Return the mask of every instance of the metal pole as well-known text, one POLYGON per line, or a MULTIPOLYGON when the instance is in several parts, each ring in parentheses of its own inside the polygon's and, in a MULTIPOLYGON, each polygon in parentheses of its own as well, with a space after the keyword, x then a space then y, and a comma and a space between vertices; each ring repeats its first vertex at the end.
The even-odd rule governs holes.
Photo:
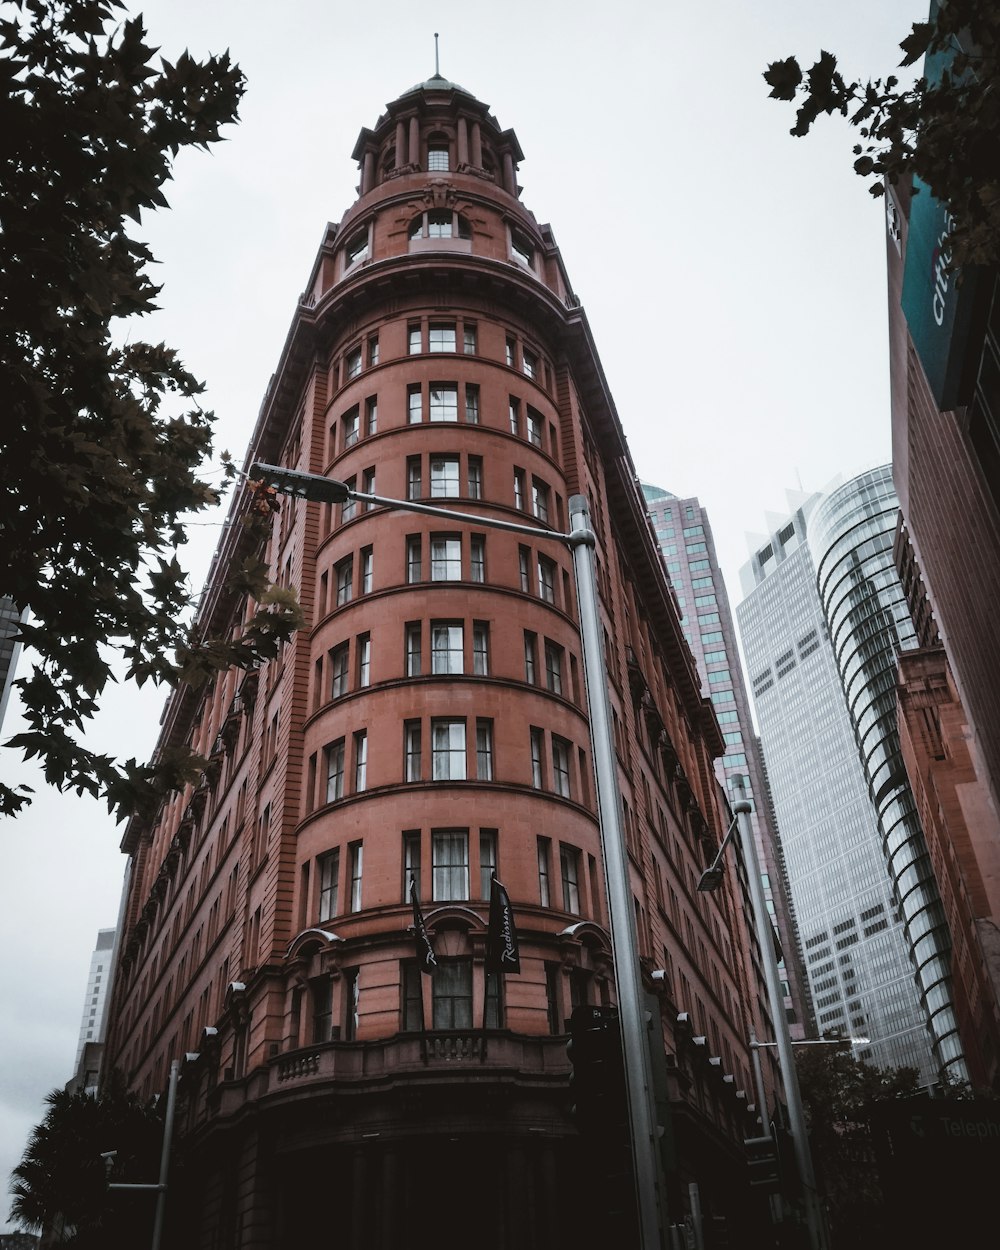
POLYGON ((571 525, 570 543, 576 576, 584 670, 609 909, 609 923, 622 1038, 622 1049, 642 1250, 661 1250, 661 1216, 665 1225, 666 1205, 661 1196, 661 1177, 652 1086, 634 909, 622 823, 622 813, 608 695, 608 684, 600 622, 593 555, 596 539, 590 525, 589 506, 584 496, 574 494, 569 501, 571 525))
POLYGON ((749 1042, 757 1097, 758 1108, 762 1129, 762 1136, 772 1137, 772 1133, 766 1100, 766 1093, 763 1080, 762 1067, 759 1051, 761 1044, 757 1039, 752 1028, 751 1029, 749 1042))
POLYGON ((749 816, 753 806, 746 795, 744 777, 736 775, 732 778, 737 801, 734 807, 739 823, 740 836, 749 878, 749 886, 782 1077, 787 1103, 793 1147, 803 1189, 805 1211, 811 1250, 826 1250, 825 1224, 819 1203, 803 1108, 774 949, 774 939, 769 915, 766 908, 754 835, 749 816))
POLYGON ((177 1087, 180 1067, 179 1060, 174 1059, 171 1064, 168 1088, 160 1166, 158 1189, 151 1246, 151 1250, 160 1250, 166 1207, 168 1178, 171 1146, 175 1114, 177 1087))

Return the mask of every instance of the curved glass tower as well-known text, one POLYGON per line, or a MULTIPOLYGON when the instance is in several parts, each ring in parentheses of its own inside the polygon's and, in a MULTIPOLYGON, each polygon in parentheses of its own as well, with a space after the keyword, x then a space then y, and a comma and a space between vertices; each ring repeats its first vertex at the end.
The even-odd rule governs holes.
POLYGON ((807 530, 817 566, 817 587, 878 823, 897 909, 903 920, 916 973, 916 981, 931 1032, 933 1051, 941 1071, 965 1078, 965 1065, 951 998, 950 939, 925 840, 901 758, 896 709, 897 655, 917 645, 905 597, 893 563, 892 547, 898 507, 888 464, 859 475, 826 497, 811 516, 807 530))

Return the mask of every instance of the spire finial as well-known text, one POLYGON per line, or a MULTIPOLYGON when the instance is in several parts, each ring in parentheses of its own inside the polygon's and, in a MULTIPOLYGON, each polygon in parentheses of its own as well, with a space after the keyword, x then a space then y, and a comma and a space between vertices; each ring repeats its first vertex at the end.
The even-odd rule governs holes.
POLYGON ((434 32, 435 48, 435 77, 440 77, 439 62, 439 48, 438 44, 439 36, 438 32, 434 32))

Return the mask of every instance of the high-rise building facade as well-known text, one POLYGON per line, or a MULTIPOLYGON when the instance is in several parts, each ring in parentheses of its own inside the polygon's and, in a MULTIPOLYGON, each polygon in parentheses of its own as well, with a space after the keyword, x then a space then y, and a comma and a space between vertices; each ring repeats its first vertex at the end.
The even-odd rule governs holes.
POLYGON ((757 739, 754 731, 727 591, 715 550, 709 517, 696 498, 680 499, 661 488, 644 483, 643 493, 681 614, 682 627, 697 664, 702 686, 714 705, 723 733, 725 752, 716 763, 717 776, 728 789, 732 776, 746 776, 754 806, 751 821, 756 841, 766 905, 777 932, 783 959, 780 968, 785 996, 784 1006, 792 1038, 801 1040, 812 1033, 811 1009, 801 959, 800 942, 785 884, 786 871, 757 739))
MULTIPOLYGON (((395 1247, 416 1228, 440 1246, 589 1246, 597 1193, 580 1195, 581 1179, 594 1176, 569 1113, 565 1022, 575 1007, 606 1005, 613 996, 612 962, 571 560, 564 543, 355 501, 339 505, 285 501, 262 554, 277 582, 296 587, 308 624, 260 671, 222 674, 204 689, 179 688, 167 704, 159 750, 188 742, 209 760, 203 780, 128 827, 122 847, 131 857, 106 1057, 141 1092, 161 1090, 172 1060, 183 1059, 181 1130, 190 1246, 293 1246, 331 1237, 348 1247, 395 1247), (520 938, 520 974, 493 979, 483 969, 492 873, 507 886, 520 938), (423 976, 414 939, 410 886, 416 886, 438 965, 423 976)), ((671 1107, 664 1156, 672 1222, 683 1218, 692 1182, 708 1215, 733 1216, 745 1189, 742 1141, 750 1124, 749 1029, 765 1030, 758 952, 745 922, 745 883, 734 870, 718 898, 696 895, 698 873, 729 821, 712 765, 725 743, 685 641, 591 334, 550 232, 519 201, 520 144, 468 91, 438 76, 405 92, 356 143, 361 196, 323 241, 251 439, 248 458, 336 478, 364 492, 563 531, 572 494, 587 496, 595 522, 600 603, 635 917, 645 985, 661 1005, 652 1031, 671 1107)), ((247 501, 235 500, 197 621, 206 636, 237 635, 250 609, 227 572, 256 553, 255 538, 238 523, 247 501)))
POLYGON ((99 1042, 102 1038, 108 987, 111 981, 115 929, 103 929, 98 931, 96 945, 92 954, 89 968, 74 1068, 78 1066, 87 1042, 99 1042))
POLYGON ((937 1076, 924 1014, 914 983, 906 932, 895 903, 883 853, 876 812, 872 804, 816 584, 816 570, 807 535, 807 524, 822 496, 795 497, 791 513, 781 521, 740 572, 744 599, 736 609, 802 946, 817 1028, 871 1039, 856 1052, 878 1067, 914 1065, 928 1082, 937 1076))
POLYGON ((871 800, 876 814, 896 912, 902 920, 920 998, 930 1032, 933 1060, 940 1074, 966 1080, 967 1072, 952 999, 951 941, 924 834, 903 763, 897 717, 897 669, 900 654, 917 646, 909 608, 892 556, 899 508, 888 464, 855 477, 823 498, 810 517, 807 537, 816 562, 818 592, 871 800))

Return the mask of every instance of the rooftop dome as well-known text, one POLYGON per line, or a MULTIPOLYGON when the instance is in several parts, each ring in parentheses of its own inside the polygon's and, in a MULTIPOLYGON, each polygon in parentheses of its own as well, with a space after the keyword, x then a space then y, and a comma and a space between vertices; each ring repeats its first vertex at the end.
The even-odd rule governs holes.
POLYGON ((676 495, 664 489, 654 485, 645 483, 641 483, 641 488, 644 496, 647 502, 676 499, 676 495))
POLYGON ((439 73, 435 73, 432 77, 423 82, 416 84, 402 94, 407 95, 417 91, 454 90, 473 97, 473 93, 460 85, 445 78, 439 73))

